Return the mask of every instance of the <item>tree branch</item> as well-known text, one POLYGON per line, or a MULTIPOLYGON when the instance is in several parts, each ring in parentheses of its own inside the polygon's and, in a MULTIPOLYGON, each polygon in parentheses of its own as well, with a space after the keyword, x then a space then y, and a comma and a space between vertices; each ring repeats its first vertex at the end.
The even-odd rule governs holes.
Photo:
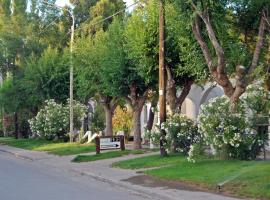
POLYGON ((186 84, 184 86, 183 90, 182 90, 180 95, 176 100, 176 106, 180 108, 181 110, 181 106, 185 99, 189 93, 192 85, 194 82, 194 80, 192 79, 188 80, 187 80, 186 84))
POLYGON ((212 65, 213 61, 211 57, 211 55, 208 47, 202 36, 201 31, 199 25, 199 19, 197 15, 193 24, 192 30, 194 35, 196 39, 199 44, 202 51, 208 67, 211 73, 212 72, 216 70, 212 65))
POLYGON ((264 16, 265 14, 265 9, 263 9, 261 18, 260 23, 258 37, 258 39, 256 43, 256 47, 254 51, 252 62, 250 67, 249 68, 248 73, 249 75, 254 71, 258 64, 259 59, 261 51, 261 50, 263 47, 263 43, 264 39, 265 29, 266 21, 264 16))
POLYGON ((131 106, 132 106, 132 101, 130 97, 126 96, 125 99, 127 103, 131 106))
POLYGON ((216 35, 211 24, 209 17, 209 13, 207 12, 203 15, 202 19, 204 22, 206 26, 206 31, 207 29, 208 36, 214 48, 218 59, 218 63, 217 70, 218 74, 224 74, 225 72, 225 61, 224 52, 216 37, 216 35))

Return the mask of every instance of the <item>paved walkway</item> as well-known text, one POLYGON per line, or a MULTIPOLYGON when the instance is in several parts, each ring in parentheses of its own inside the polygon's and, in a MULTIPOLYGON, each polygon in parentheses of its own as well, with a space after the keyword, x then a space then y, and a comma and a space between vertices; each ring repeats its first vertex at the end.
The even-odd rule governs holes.
MULTIPOLYGON (((158 199, 175 200, 183 199, 202 200, 223 200, 235 199, 233 198, 227 197, 216 194, 198 191, 192 191, 186 190, 182 188, 171 188, 163 187, 162 184, 158 185, 154 187, 148 187, 142 184, 140 185, 125 181, 124 180, 130 179, 132 180, 140 175, 133 170, 128 170, 124 169, 112 168, 111 165, 113 162, 150 155, 157 154, 157 152, 147 153, 148 154, 133 155, 91 162, 79 163, 75 163, 69 162, 76 156, 57 156, 49 154, 45 152, 41 152, 25 150, 20 149, 4 145, 0 145, 0 151, 9 154, 36 164, 50 167, 60 171, 64 170, 71 174, 88 176, 89 178, 104 182, 110 183, 113 186, 118 186, 144 194, 158 199)), ((94 153, 88 153, 91 154, 96 154, 94 153)))

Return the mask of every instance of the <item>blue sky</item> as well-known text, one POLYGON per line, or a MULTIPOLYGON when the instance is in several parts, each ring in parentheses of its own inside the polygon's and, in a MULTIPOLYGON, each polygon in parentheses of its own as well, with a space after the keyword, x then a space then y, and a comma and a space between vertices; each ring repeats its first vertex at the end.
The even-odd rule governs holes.
MULTIPOLYGON (((69 0, 57 0, 56 3, 60 6, 64 6, 65 4, 69 4, 69 0)), ((124 0, 127 4, 128 7, 130 5, 135 1, 131 0, 124 0)))

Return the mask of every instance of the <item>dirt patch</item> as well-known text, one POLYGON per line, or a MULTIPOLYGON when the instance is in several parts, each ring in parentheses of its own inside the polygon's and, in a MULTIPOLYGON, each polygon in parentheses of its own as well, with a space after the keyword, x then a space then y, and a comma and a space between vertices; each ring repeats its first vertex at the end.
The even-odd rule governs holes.
POLYGON ((192 186, 187 184, 183 182, 175 181, 162 180, 151 176, 145 175, 138 175, 140 176, 135 176, 128 179, 122 180, 125 181, 126 181, 136 185, 140 185, 146 187, 153 187, 151 188, 158 187, 162 187, 168 189, 186 190, 191 191, 204 191, 201 189, 195 188, 195 186, 192 186))
POLYGON ((245 197, 240 197, 236 195, 232 192, 225 189, 226 188, 218 189, 218 187, 214 188, 209 188, 206 186, 192 182, 184 181, 173 181, 156 178, 148 175, 137 175, 139 176, 130 177, 132 178, 121 180, 131 183, 135 185, 140 185, 145 187, 149 187, 153 188, 158 187, 166 189, 170 189, 183 190, 197 192, 205 192, 222 195, 229 197, 234 197, 241 199, 245 197))

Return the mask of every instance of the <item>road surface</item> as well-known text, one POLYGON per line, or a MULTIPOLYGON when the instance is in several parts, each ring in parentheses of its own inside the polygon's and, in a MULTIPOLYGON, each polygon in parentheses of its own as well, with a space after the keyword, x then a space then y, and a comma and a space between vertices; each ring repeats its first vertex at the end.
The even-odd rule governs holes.
POLYGON ((137 192, 128 190, 114 185, 96 180, 74 173, 59 169, 46 167, 21 158, 17 158, 12 155, 2 152, 0 152, 0 199, 3 200, 128 200, 140 200, 149 199, 149 195, 148 197, 137 192))

